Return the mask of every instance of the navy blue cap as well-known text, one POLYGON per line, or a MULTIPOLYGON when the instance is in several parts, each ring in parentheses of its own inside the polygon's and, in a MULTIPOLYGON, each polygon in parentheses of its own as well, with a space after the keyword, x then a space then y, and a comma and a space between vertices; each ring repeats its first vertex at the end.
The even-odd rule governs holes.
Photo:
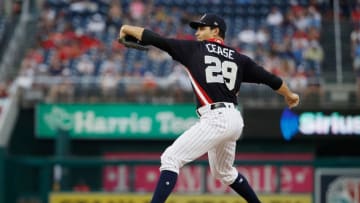
POLYGON ((225 33, 226 31, 226 24, 224 20, 224 19, 219 16, 215 14, 204 14, 200 19, 199 21, 193 21, 189 24, 193 29, 197 29, 198 27, 209 26, 214 27, 218 27, 221 31, 225 33))

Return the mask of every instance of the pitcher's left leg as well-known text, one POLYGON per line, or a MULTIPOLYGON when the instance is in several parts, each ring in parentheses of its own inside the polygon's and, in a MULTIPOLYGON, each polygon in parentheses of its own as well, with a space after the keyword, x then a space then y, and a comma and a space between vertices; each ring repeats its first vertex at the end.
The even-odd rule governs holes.
POLYGON ((164 203, 172 191, 175 186, 180 168, 184 165, 194 160, 204 154, 217 143, 222 141, 223 137, 219 131, 222 131, 218 125, 214 126, 209 123, 210 119, 202 119, 202 120, 183 133, 172 145, 168 147, 162 155, 161 158, 160 176, 157 184, 156 189, 152 198, 151 203, 164 203))
POLYGON ((218 145, 209 151, 208 154, 210 169, 213 176, 218 179, 223 183, 227 185, 229 185, 234 182, 237 177, 238 173, 235 167, 233 166, 235 157, 236 142, 234 141, 227 141, 218 145))
POLYGON ((233 166, 235 155, 236 141, 229 141, 219 145, 208 153, 209 159, 210 168, 213 175, 217 178, 221 180, 224 184, 228 185, 236 192, 245 199, 249 203, 260 203, 260 201, 256 194, 244 176, 237 172, 236 168, 233 166))

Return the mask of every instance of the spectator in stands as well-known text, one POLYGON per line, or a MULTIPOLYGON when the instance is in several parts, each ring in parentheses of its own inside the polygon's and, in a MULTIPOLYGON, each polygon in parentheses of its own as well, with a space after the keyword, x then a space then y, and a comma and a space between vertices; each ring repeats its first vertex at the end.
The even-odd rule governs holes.
POLYGON ((33 48, 28 50, 26 54, 21 63, 17 81, 18 85, 22 88, 27 89, 32 87, 34 77, 36 76, 47 75, 48 67, 48 65, 44 64, 43 57, 41 53, 40 48, 33 48))
POLYGON ((270 48, 274 51, 275 51, 277 55, 281 58, 292 60, 295 64, 293 53, 292 55, 291 48, 292 44, 292 40, 291 36, 287 35, 285 35, 282 39, 281 43, 275 43, 271 44, 270 48))
POLYGON ((107 68, 103 70, 100 77, 100 82, 101 94, 105 102, 106 101, 110 101, 114 102, 116 98, 117 93, 116 95, 118 84, 120 79, 120 75, 118 73, 115 68, 107 68))
POLYGON ((306 62, 306 66, 305 64, 306 70, 306 72, 314 72, 316 76, 316 77, 320 77, 321 71, 321 65, 324 57, 324 53, 322 48, 318 42, 316 41, 312 41, 311 43, 310 41, 310 45, 304 52, 304 59, 306 62))
POLYGON ((309 28, 310 24, 310 19, 308 15, 307 14, 307 10, 303 9, 302 9, 295 13, 294 14, 294 22, 293 22, 295 26, 298 30, 305 31, 309 28))
POLYGON ((93 33, 97 36, 100 37, 101 33, 102 34, 106 27, 106 23, 105 20, 102 15, 98 14, 94 14, 90 19, 89 23, 87 25, 87 30, 89 33, 93 33))
POLYGON ((294 57, 295 63, 298 69, 302 67, 300 66, 303 66, 303 53, 306 49, 307 48, 309 43, 308 39, 308 35, 305 31, 301 30, 296 30, 292 37, 292 41, 291 46, 292 53, 294 57))
POLYGON ((27 51, 23 60, 21 64, 20 72, 21 74, 23 75, 32 76, 35 74, 35 70, 39 67, 38 66, 44 62, 44 58, 42 54, 41 49, 40 47, 36 48, 32 48, 27 51), (24 72, 28 72, 25 74, 23 74, 24 72))
POLYGON ((74 90, 74 95, 79 98, 80 98, 81 101, 85 101, 87 102, 96 100, 93 98, 97 96, 98 96, 99 90, 97 82, 95 77, 96 69, 97 57, 99 57, 95 54, 102 55, 98 51, 98 49, 92 49, 85 53, 87 54, 82 55, 80 59, 74 59, 73 72, 77 77, 76 78, 74 90))
POLYGON ((273 6, 271 9, 270 13, 268 14, 266 19, 267 25, 269 25, 271 27, 275 27, 280 26, 283 22, 284 18, 283 15, 277 6, 273 6))
POLYGON ((168 54, 157 49, 150 49, 148 54, 150 63, 153 64, 149 67, 149 71, 153 72, 154 74, 158 76, 158 75, 163 71, 159 70, 164 63, 166 63, 166 61, 170 60, 170 56, 168 54), (159 74, 157 74, 158 72, 159 74))
POLYGON ((142 90, 140 94, 144 96, 144 100, 140 102, 152 102, 153 98, 153 97, 157 95, 157 91, 158 85, 155 77, 152 72, 147 71, 144 75, 142 87, 142 90))
POLYGON ((358 39, 355 43, 353 47, 352 53, 353 61, 353 68, 356 79, 356 92, 358 104, 360 101, 360 39, 358 39))
POLYGON ((65 61, 70 59, 75 58, 80 56, 82 52, 81 42, 75 39, 69 39, 64 35, 61 37, 63 38, 59 44, 56 48, 58 59, 61 61, 65 61))
POLYGON ((354 49, 355 45, 356 47, 358 43, 359 40, 360 42, 360 24, 356 25, 355 25, 353 30, 351 32, 350 37, 352 49, 354 49))
POLYGON ((256 38, 257 36, 254 29, 251 29, 250 27, 246 27, 244 28, 240 31, 238 35, 238 40, 239 38, 240 43, 247 44, 254 44, 256 42, 256 38))
POLYGON ((149 71, 148 70, 144 63, 140 61, 136 61, 133 65, 132 70, 126 73, 128 74, 128 75, 137 77, 141 77, 145 76, 145 73, 149 71))
POLYGON ((352 30, 350 35, 351 45, 351 54, 353 61, 352 60, 352 65, 356 79, 356 97, 358 104, 360 101, 360 28, 359 24, 355 24, 354 29, 355 30, 352 30))
POLYGON ((70 10, 72 13, 79 14, 94 13, 98 11, 98 5, 95 1, 85 0, 73 0, 75 1, 71 1, 70 8, 70 10))
POLYGON ((125 75, 131 78, 131 82, 128 83, 126 89, 126 93, 128 94, 128 98, 130 101, 139 102, 144 102, 144 96, 140 94, 143 90, 143 82, 144 82, 143 78, 147 72, 146 69, 147 68, 141 61, 137 61, 132 65, 131 69, 126 70, 125 75))
POLYGON ((257 36, 255 30, 250 28, 251 27, 245 27, 240 31, 238 35, 238 39, 240 43, 240 45, 242 52, 243 53, 251 58, 254 58, 255 56, 255 44, 257 41, 257 36))
POLYGON ((153 16, 154 14, 154 19, 157 21, 166 21, 167 19, 168 18, 169 18, 168 12, 167 12, 165 7, 163 6, 159 6, 155 8, 154 9, 153 13, 154 12, 153 16))
POLYGON ((305 72, 302 70, 298 71, 295 71, 290 77, 287 81, 288 81, 289 86, 298 92, 302 93, 305 92, 305 91, 308 86, 307 76, 305 72))
POLYGON ((49 103, 56 102, 72 102, 74 97, 74 93, 75 89, 72 81, 70 77, 71 76, 69 68, 65 68, 61 73, 59 80, 53 81, 56 83, 51 83, 49 90, 49 91, 45 100, 47 102, 51 102, 49 103))
POLYGON ((99 70, 100 74, 103 74, 103 72, 124 73, 122 62, 122 57, 118 55, 114 54, 111 54, 101 61, 101 62, 99 70))
POLYGON ((119 26, 120 27, 122 23, 123 12, 119 1, 115 0, 113 0, 112 2, 111 0, 109 11, 107 15, 106 22, 106 30, 109 32, 117 32, 119 26))
POLYGON ((264 63, 264 68, 268 71, 276 75, 280 75, 282 63, 281 59, 278 57, 275 51, 271 51, 265 56, 264 63))
POLYGON ((42 32, 42 34, 46 33, 49 34, 51 30, 55 25, 56 12, 54 8, 49 5, 50 4, 45 3, 43 7, 43 9, 40 15, 39 23, 39 27, 42 32))
POLYGON ((299 12, 303 12, 304 9, 303 6, 299 5, 298 0, 290 0, 289 5, 290 3, 289 8, 290 6, 289 10, 291 14, 292 12, 294 15, 298 15, 299 12))
POLYGON ((263 26, 259 28, 256 32, 255 40, 257 44, 263 45, 263 46, 269 43, 270 36, 269 33, 268 29, 264 26, 263 26))
POLYGON ((93 75, 95 70, 95 67, 94 60, 91 60, 90 56, 85 54, 81 57, 76 66, 76 69, 79 75, 80 76, 89 75, 93 75))
POLYGON ((307 31, 308 39, 310 41, 320 41, 320 33, 318 29, 314 27, 310 27, 307 31))
POLYGON ((308 15, 309 23, 309 27, 314 27, 319 30, 320 28, 321 30, 321 23, 322 19, 321 15, 318 10, 317 10, 315 6, 309 6, 308 9, 308 15))
POLYGON ((142 19, 144 14, 145 14, 145 8, 146 10, 145 4, 141 1, 143 0, 132 0, 129 6, 129 12, 133 20, 138 21, 142 19))
POLYGON ((351 19, 354 24, 354 25, 358 25, 360 22, 360 3, 357 3, 354 8, 351 12, 351 19))
POLYGON ((294 23, 295 21, 295 16, 294 11, 293 13, 290 9, 288 10, 284 13, 284 19, 282 25, 283 29, 284 27, 284 32, 285 36, 292 35, 294 31, 296 28, 294 23))
POLYGON ((65 68, 64 65, 60 59, 57 55, 53 55, 50 61, 50 63, 48 68, 48 72, 50 76, 57 76, 61 75, 65 68))

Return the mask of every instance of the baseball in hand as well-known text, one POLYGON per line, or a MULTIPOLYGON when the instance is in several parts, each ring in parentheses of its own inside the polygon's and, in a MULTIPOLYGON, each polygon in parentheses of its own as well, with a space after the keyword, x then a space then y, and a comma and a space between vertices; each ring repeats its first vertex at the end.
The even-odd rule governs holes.
POLYGON ((295 93, 290 94, 289 96, 285 97, 286 103, 288 104, 289 108, 291 108, 296 107, 299 103, 299 95, 295 93))

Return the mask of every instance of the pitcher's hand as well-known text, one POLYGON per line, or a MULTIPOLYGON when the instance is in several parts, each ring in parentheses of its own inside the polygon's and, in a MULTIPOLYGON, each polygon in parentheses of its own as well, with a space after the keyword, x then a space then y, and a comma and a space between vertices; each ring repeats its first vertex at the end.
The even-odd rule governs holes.
POLYGON ((126 34, 124 31, 124 26, 126 25, 123 25, 120 29, 118 36, 118 40, 125 38, 126 34))
POLYGON ((293 94, 290 94, 286 96, 285 95, 285 100, 287 104, 289 107, 290 108, 296 107, 299 103, 299 95, 295 93, 291 93, 293 94))

